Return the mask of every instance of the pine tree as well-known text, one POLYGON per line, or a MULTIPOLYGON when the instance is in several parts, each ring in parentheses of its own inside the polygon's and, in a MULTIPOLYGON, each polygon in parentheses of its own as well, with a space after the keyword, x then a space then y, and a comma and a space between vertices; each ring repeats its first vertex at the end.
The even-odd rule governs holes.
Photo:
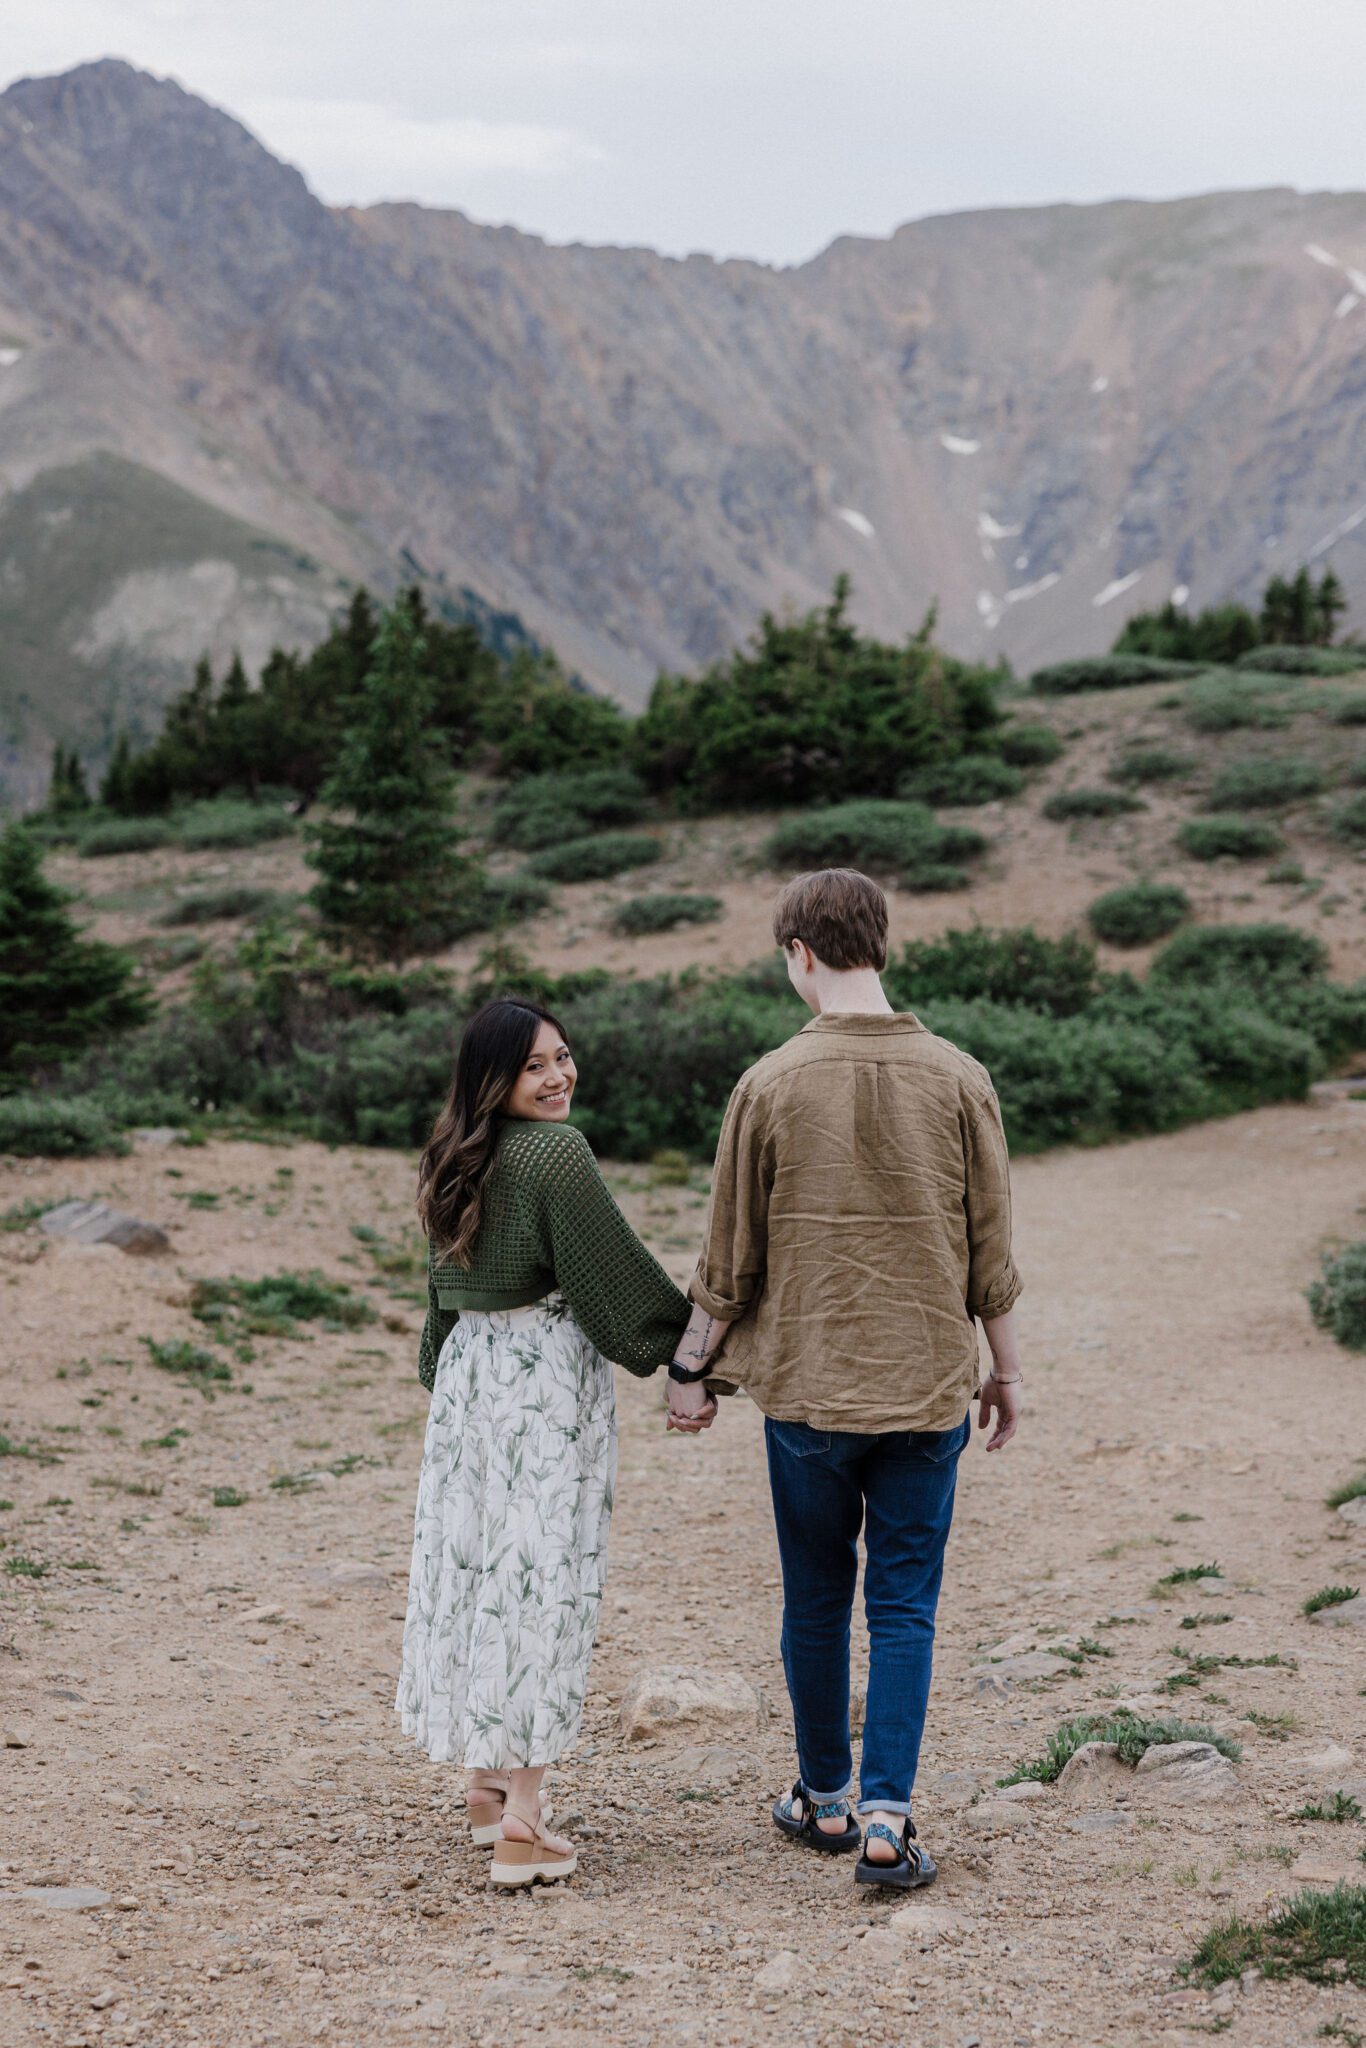
POLYGON ((1287 642, 1293 637, 1293 603, 1291 589, 1284 576, 1274 575, 1265 586, 1259 624, 1263 640, 1275 644, 1287 642))
POLYGON ((1317 617, 1315 637, 1318 644, 1331 645, 1336 637, 1338 619, 1349 607, 1342 584, 1330 565, 1324 571, 1319 583, 1316 595, 1316 607, 1317 617))
POLYGON ((1317 596, 1309 569, 1303 565, 1290 585, 1290 629, 1289 637, 1293 644, 1304 646, 1312 643, 1316 637, 1318 609, 1317 596))
POLYGON ((141 1022, 149 1012, 149 998, 133 981, 133 962, 120 949, 82 937, 67 912, 67 897, 45 879, 39 846, 21 824, 12 824, 0 839, 0 1093, 12 1091, 91 1042, 141 1022))
POLYGON ((452 816, 453 780, 428 725, 431 687, 423 668, 424 647, 410 606, 400 600, 383 615, 351 723, 345 731, 334 771, 321 793, 321 801, 335 814, 311 829, 309 859, 321 876, 310 895, 328 937, 359 956, 400 963, 440 929, 466 891, 480 880, 476 869, 460 857, 452 816))
POLYGON ((54 745, 46 809, 54 817, 64 817, 89 808, 90 798, 83 765, 74 746, 69 752, 59 743, 54 745))
POLYGON ((131 745, 126 731, 120 731, 99 787, 99 800, 102 806, 117 813, 125 813, 129 807, 129 778, 131 762, 131 745))

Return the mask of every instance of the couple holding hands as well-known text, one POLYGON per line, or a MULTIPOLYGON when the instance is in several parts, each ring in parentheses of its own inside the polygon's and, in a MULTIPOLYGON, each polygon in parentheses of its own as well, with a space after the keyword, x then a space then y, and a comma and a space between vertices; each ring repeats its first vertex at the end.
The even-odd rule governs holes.
POLYGON ((612 1360, 643 1377, 667 1365, 667 1427, 696 1434, 715 1420, 718 1393, 740 1385, 762 1411, 784 1592, 781 1649, 794 1718, 798 1779, 772 1811, 782 1833, 815 1852, 858 1852, 857 1880, 902 1891, 932 1882, 936 1866, 915 1835, 910 1802, 930 1688, 934 1627, 959 1456, 969 1440, 973 1398, 991 1452, 1009 1442, 1021 1411, 1008 1164, 998 1105, 985 1069, 886 1000, 887 898, 867 876, 837 868, 795 878, 776 903, 773 933, 812 1020, 738 1080, 722 1124, 702 1253, 686 1299, 629 1227, 568 1115, 578 1073, 564 1033, 549 1012, 521 998, 494 999, 469 1020, 450 1092, 420 1163, 418 1209, 432 1252, 419 1373, 430 1394, 397 1705, 403 1727, 435 1761, 464 1764, 473 1840, 493 1846, 492 1882, 508 1888, 569 1877, 577 1865, 573 1842, 551 1831, 541 1778, 578 1734, 604 1581, 617 1456, 612 1360), (862 1528, 870 1670, 856 1801, 849 1724, 850 1627, 862 1528), (994 1369, 981 1379, 976 1320, 985 1327, 994 1369))

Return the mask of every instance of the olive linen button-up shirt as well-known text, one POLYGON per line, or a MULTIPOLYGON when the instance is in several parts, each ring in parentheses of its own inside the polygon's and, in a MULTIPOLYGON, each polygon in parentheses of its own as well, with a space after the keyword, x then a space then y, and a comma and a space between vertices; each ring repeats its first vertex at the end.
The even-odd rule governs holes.
POLYGON ((716 1361, 717 1379, 741 1384, 767 1416, 839 1432, 938 1431, 956 1427, 981 1384, 975 1316, 987 1320, 1008 1312, 1022 1290, 1012 1256, 1008 1158, 997 1098, 983 1066, 907 1014, 823 1014, 742 1076, 731 1097, 719 1139, 704 1247, 690 1290, 693 1301, 730 1326, 716 1361))

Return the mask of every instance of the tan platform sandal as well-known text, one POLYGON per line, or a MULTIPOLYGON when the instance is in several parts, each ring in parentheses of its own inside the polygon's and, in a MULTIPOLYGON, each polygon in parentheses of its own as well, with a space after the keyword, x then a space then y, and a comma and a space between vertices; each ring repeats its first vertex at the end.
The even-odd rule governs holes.
MULTIPOLYGON (((466 1788, 466 1806, 473 1846, 491 1848, 501 1837, 503 1816, 508 1792, 507 1784, 491 1781, 478 1787, 466 1788)), ((542 1824, 548 1823, 553 1816, 549 1796, 543 1789, 540 1795, 542 1824)))
POLYGON ((543 1816, 534 1823, 524 1814, 515 1811, 513 1815, 533 1832, 530 1842, 507 1838, 506 1833, 495 1843, 490 1873, 490 1884, 506 1888, 526 1887, 536 1883, 554 1883, 570 1877, 577 1868, 577 1850, 559 1851, 549 1845, 543 1816))

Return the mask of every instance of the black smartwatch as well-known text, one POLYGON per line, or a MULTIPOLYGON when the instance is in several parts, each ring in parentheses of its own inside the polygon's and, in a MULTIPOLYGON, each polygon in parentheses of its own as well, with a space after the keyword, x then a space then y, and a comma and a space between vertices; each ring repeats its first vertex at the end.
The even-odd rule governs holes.
POLYGON ((668 1375, 670 1379, 681 1384, 693 1384, 708 1377, 712 1369, 709 1363, 705 1363, 696 1369, 690 1369, 675 1360, 669 1364, 668 1375))

